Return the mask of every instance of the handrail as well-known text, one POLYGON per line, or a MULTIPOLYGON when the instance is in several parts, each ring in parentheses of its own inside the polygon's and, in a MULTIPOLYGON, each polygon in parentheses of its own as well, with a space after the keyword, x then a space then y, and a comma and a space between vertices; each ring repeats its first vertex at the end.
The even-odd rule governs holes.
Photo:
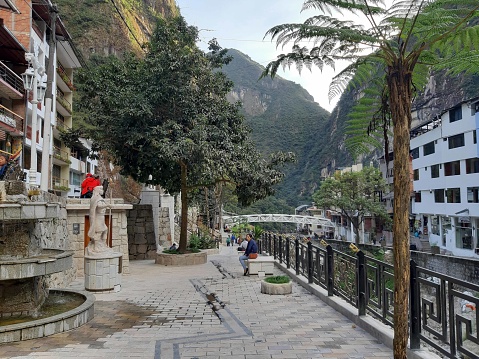
POLYGON ((20 116, 14 112, 10 110, 4 106, 0 104, 0 116, 3 116, 3 121, 11 126, 21 133, 23 133, 24 119, 20 116), (5 122, 9 119, 11 123, 5 122), (12 126, 13 124, 16 126, 12 126))
POLYGON ((21 77, 14 72, 7 66, 1 61, 0 62, 0 77, 7 83, 20 93, 23 94, 25 90, 24 89, 23 81, 21 77))
MULTIPOLYGON (((325 249, 308 242, 306 246, 297 239, 264 233, 258 240, 259 253, 266 253, 274 256, 280 266, 295 270, 296 274, 307 278, 308 283, 315 283, 326 289, 329 296, 339 296, 356 308, 358 316, 370 315, 388 325, 393 327, 394 305, 394 270, 393 266, 378 259, 366 256, 360 251, 354 255, 341 252, 324 243, 325 249)), ((420 345, 426 345, 448 358, 457 358, 460 354, 472 359, 479 359, 479 325, 476 321, 479 307, 479 285, 417 266, 415 262, 410 261, 411 279, 409 284, 410 300, 410 349, 420 349, 420 345)))

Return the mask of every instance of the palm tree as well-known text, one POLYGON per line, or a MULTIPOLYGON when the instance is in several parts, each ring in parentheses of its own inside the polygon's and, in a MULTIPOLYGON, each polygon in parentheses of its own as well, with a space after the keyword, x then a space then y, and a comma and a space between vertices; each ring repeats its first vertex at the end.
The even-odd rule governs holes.
MULTIPOLYGON (((267 65, 262 76, 275 76, 279 67, 289 67, 294 64, 298 69, 328 66, 334 67, 336 60, 346 60, 351 63, 332 80, 329 93, 330 98, 339 94, 350 86, 357 86, 371 109, 375 106, 373 113, 364 113, 369 122, 363 125, 362 132, 380 130, 386 132, 390 119, 392 123, 394 160, 394 265, 395 278, 394 329, 394 358, 406 358, 408 334, 408 307, 409 263, 409 163, 411 104, 415 91, 424 85, 430 71, 445 69, 454 74, 479 70, 479 2, 475 0, 396 0, 388 7, 383 0, 305 0, 303 10, 312 9, 321 13, 300 24, 284 24, 273 27, 266 34, 280 46, 293 42, 292 52, 280 55, 277 59, 267 65), (307 40, 314 46, 310 49, 300 46, 300 42, 307 40), (345 15, 357 15, 358 22, 345 20, 345 15), (361 20, 367 20, 368 27, 361 24, 361 20)), ((364 147, 364 141, 356 144, 364 147)))

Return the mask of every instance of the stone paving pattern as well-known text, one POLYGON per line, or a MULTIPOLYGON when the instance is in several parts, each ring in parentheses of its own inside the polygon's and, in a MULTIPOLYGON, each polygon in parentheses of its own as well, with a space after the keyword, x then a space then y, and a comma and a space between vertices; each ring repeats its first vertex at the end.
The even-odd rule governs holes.
MULTIPOLYGON (((259 276, 243 276, 235 247, 223 247, 218 255, 208 255, 208 263, 196 266, 178 267, 155 265, 153 260, 131 261, 130 266, 131 274, 122 276, 122 288, 120 292, 96 294, 95 319, 78 329, 44 338, 0 345, 0 358, 153 358, 157 359, 204 358, 339 358, 393 358, 392 350, 387 347, 303 288, 293 283, 293 294, 277 296, 261 294, 259 276)), ((70 288, 82 290, 84 286, 83 279, 77 279, 70 288)), ((282 274, 276 267, 275 274, 282 274)))

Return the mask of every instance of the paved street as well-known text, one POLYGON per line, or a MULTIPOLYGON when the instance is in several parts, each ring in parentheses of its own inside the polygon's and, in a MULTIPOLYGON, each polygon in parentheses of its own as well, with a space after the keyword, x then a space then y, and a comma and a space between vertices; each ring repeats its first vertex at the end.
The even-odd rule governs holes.
MULTIPOLYGON (((168 267, 155 265, 153 261, 130 261, 131 274, 122 276, 122 290, 118 293, 96 294, 95 319, 78 329, 44 338, 9 344, 0 345, 0 358, 168 358, 344 358, 393 358, 392 351, 340 314, 298 285, 293 284, 293 294, 284 296, 271 296, 260 293, 260 279, 256 276, 244 277, 235 247, 222 247, 220 255, 209 255, 207 264, 187 267, 168 267)), ((76 289, 84 289, 83 280, 78 280, 71 286, 76 289)))

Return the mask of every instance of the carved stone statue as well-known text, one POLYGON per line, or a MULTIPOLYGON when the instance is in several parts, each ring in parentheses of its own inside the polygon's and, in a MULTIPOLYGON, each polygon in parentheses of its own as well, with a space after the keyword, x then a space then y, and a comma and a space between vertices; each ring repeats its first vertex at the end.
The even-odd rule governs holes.
POLYGON ((85 249, 85 255, 92 257, 100 257, 103 255, 113 253, 113 250, 107 245, 108 233, 108 228, 105 222, 105 215, 106 209, 110 207, 102 196, 103 194, 103 186, 96 186, 93 190, 93 194, 90 200, 90 209, 89 213, 90 227, 88 234, 90 241, 88 245, 85 249))

